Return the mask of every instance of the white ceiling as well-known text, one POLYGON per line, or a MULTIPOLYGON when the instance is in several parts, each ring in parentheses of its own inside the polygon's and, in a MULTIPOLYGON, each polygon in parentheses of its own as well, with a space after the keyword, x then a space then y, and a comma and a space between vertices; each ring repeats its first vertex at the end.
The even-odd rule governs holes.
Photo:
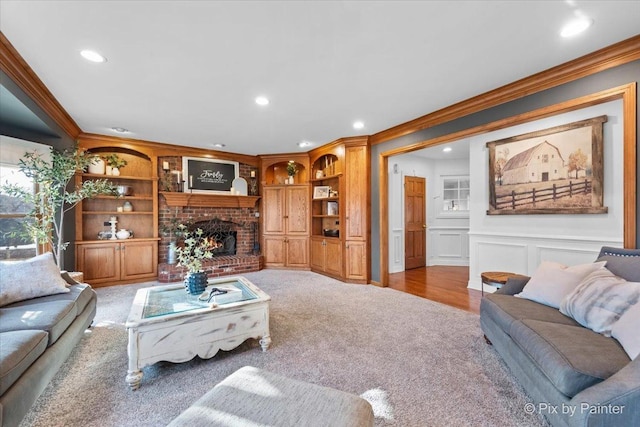
POLYGON ((304 140, 321 145, 341 137, 372 134, 581 56, 638 34, 639 1, 270 1, 25 1, 1 0, 0 5, 0 29, 84 132, 113 135, 112 126, 131 130, 125 137, 213 149, 215 143, 227 144, 223 151, 247 154, 284 153, 309 150, 295 145, 304 140), (560 38, 560 27, 578 13, 595 19, 591 29, 574 39, 560 38), (80 57, 79 50, 93 48, 109 58, 105 64, 90 63, 80 57), (266 95, 272 103, 262 108, 253 102, 257 95, 266 95), (354 131, 351 123, 362 119, 366 128, 354 131))

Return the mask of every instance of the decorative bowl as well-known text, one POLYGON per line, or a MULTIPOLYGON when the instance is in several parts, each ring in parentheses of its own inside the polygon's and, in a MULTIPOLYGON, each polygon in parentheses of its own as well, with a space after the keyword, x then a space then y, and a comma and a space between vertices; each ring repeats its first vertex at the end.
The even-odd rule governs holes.
POLYGON ((324 229, 323 232, 324 236, 327 237, 339 237, 339 229, 324 229))
POLYGON ((121 196, 127 196, 132 194, 132 188, 133 187, 129 186, 120 185, 116 187, 116 189, 117 193, 121 196))

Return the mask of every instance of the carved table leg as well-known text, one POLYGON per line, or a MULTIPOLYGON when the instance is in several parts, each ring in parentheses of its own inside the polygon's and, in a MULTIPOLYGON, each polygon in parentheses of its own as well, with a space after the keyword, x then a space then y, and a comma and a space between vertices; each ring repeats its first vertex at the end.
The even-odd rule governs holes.
POLYGON ((262 352, 266 352, 270 345, 272 341, 270 337, 270 335, 265 335, 265 336, 261 338, 259 342, 262 348, 262 352))
POLYGON ((143 377, 143 372, 139 370, 137 371, 129 371, 126 377, 126 383, 128 384, 132 391, 138 389, 140 385, 141 381, 143 377))

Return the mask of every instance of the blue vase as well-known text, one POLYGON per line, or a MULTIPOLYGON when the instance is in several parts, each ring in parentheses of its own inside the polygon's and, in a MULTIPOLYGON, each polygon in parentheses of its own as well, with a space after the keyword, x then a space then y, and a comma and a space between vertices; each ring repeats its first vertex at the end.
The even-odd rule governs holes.
POLYGON ((200 295, 206 289, 207 283, 207 274, 202 271, 194 273, 188 273, 184 280, 185 288, 188 293, 194 295, 200 295))

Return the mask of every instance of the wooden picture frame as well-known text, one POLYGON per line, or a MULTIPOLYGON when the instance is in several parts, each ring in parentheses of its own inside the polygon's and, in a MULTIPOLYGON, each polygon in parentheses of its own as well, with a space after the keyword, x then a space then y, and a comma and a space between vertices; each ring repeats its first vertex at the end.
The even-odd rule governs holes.
POLYGON ((233 181, 239 177, 239 163, 232 161, 213 159, 190 157, 183 157, 183 178, 185 182, 185 192, 208 194, 221 194, 232 195, 231 190, 233 186, 233 181))
POLYGON ((489 204, 488 215, 522 214, 596 214, 607 213, 608 209, 603 206, 603 124, 608 120, 606 115, 486 143, 489 150, 489 204))
POLYGON ((313 199, 324 199, 329 198, 330 191, 331 187, 329 186, 315 186, 313 189, 313 199))

